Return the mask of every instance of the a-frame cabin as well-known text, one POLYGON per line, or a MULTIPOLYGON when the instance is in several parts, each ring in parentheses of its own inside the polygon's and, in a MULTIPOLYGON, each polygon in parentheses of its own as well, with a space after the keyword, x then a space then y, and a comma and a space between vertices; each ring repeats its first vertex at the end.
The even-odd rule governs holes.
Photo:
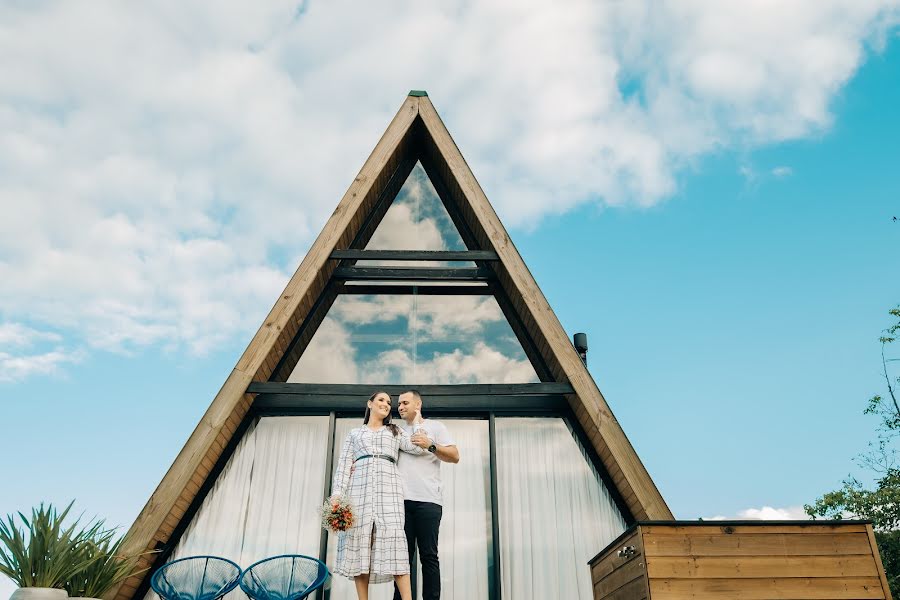
MULTIPOLYGON (((592 598, 588 560, 637 520, 671 520, 671 513, 424 91, 410 93, 175 461, 127 534, 126 552, 151 551, 146 567, 190 554, 213 554, 233 559, 244 567, 263 557, 290 552, 318 555, 332 567, 334 545, 319 527, 317 509, 328 492, 335 453, 348 429, 360 423, 366 397, 380 388, 394 395, 411 387, 423 394, 425 415, 445 421, 463 456, 458 465, 443 465, 444 507, 440 549, 444 598, 592 598)), ((116 600, 141 600, 148 594, 149 572, 127 579, 110 597, 116 600)), ((351 598, 352 584, 336 581, 318 597, 351 598)), ((380 586, 372 598, 390 597, 390 586, 380 586)))

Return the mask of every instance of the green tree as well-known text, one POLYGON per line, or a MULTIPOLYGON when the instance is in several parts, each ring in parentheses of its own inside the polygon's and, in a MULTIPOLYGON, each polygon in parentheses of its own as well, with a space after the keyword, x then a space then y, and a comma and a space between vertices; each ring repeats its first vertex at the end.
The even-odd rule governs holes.
POLYGON ((864 413, 877 416, 879 420, 874 440, 869 443, 868 449, 857 458, 858 465, 875 476, 874 487, 869 489, 853 476, 848 476, 841 487, 820 497, 811 505, 805 505, 806 512, 813 518, 820 517, 832 519, 855 518, 872 520, 879 548, 893 596, 900 596, 900 468, 897 443, 900 436, 900 403, 897 398, 900 385, 898 369, 900 358, 892 357, 893 344, 900 338, 900 305, 888 312, 896 322, 885 330, 880 338, 881 346, 882 374, 886 388, 885 395, 877 394, 870 399, 864 413))

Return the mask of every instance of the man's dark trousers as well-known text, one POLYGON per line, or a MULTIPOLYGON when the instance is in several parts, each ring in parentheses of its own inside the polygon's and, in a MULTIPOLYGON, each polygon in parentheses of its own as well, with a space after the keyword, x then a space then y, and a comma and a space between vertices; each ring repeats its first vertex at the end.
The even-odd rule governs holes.
MULTIPOLYGON (((414 550, 418 546, 418 554, 422 567, 422 581, 417 582, 418 586, 422 591, 422 600, 439 600, 441 587, 438 548, 439 529, 442 513, 442 506, 434 503, 406 500, 404 504, 405 508, 405 530, 410 558, 410 565, 411 573, 415 573, 414 550)), ((395 586, 394 600, 400 600, 399 590, 395 586)))

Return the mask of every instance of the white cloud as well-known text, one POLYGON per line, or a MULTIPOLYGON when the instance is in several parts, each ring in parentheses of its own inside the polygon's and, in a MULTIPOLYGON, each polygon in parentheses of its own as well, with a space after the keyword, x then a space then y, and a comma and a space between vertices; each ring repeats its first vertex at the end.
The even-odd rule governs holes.
POLYGON ((349 332, 337 321, 330 317, 325 317, 306 351, 295 369, 288 378, 288 382, 345 383, 354 383, 360 381, 360 375, 356 360, 356 351, 351 341, 349 332))
MULTIPOLYGON (((412 334, 405 340, 402 335, 386 336, 375 334, 370 336, 358 335, 355 340, 346 321, 329 314, 322 323, 287 380, 291 382, 341 383, 411 383, 444 384, 467 383, 518 383, 536 381, 535 371, 526 357, 510 356, 471 335, 477 331, 452 330, 457 334, 468 334, 456 338, 459 347, 450 352, 414 353, 405 347, 391 347, 400 340, 407 342, 412 341, 412 334), (366 356, 361 350, 370 342, 376 342, 376 353, 366 356)), ((438 330, 431 326, 430 330, 446 336, 451 330, 438 330)), ((433 334, 427 332, 423 341, 433 334)), ((485 320, 478 326, 483 327, 485 320)))
POLYGON ((58 373, 61 365, 78 362, 84 357, 81 352, 70 353, 62 349, 58 349, 38 354, 14 355, 0 351, 0 383, 16 382, 23 380, 32 375, 50 375, 58 373))
POLYGON ((478 342, 471 350, 457 349, 449 353, 435 353, 426 360, 416 360, 406 351, 400 349, 383 352, 375 359, 361 367, 366 384, 390 381, 436 384, 487 383, 519 383, 533 381, 535 376, 534 370, 527 358, 519 360, 510 357, 482 342, 478 342))
POLYGON ((703 154, 725 148, 745 148, 822 133, 831 124, 830 102, 898 20, 899 0, 691 1, 452 2, 433 4, 395 0, 384 3, 317 2, 299 5, 286 1, 244 3, 152 1, 138 4, 98 0, 0 4, 0 52, 5 64, 0 95, 0 315, 71 335, 71 345, 121 350, 155 344, 201 352, 256 327, 410 87, 427 89, 504 221, 514 226, 533 227, 545 213, 562 213, 582 203, 653 205, 673 192, 678 171, 703 154))
POLYGON ((772 175, 777 178, 783 178, 788 177, 793 174, 792 168, 787 166, 779 166, 772 169, 771 172, 772 175))
POLYGON ((48 341, 55 342, 61 339, 59 335, 52 332, 40 331, 26 326, 20 323, 5 322, 0 324, 0 348, 5 347, 27 347, 39 341, 48 341))
POLYGON ((712 517, 705 518, 705 520, 806 520, 811 519, 805 512, 802 506, 791 506, 779 508, 768 506, 764 506, 760 508, 750 508, 738 511, 737 516, 724 516, 720 515, 712 517))

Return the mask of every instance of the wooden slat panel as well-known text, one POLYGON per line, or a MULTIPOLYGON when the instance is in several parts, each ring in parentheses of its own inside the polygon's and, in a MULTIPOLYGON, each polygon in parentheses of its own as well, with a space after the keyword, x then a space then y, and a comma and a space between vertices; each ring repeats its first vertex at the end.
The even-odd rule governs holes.
POLYGON ((599 583, 594 587, 594 598, 605 600, 645 600, 647 597, 647 589, 642 579, 638 577, 605 597, 600 594, 598 589, 599 583))
POLYGON ((874 556, 876 566, 882 586, 883 593, 888 600, 892 600, 892 596, 880 554, 874 534, 873 526, 870 524, 866 526, 867 534, 870 544, 870 548, 874 556))
MULTIPOLYGON (((593 561, 591 567, 592 581, 596 582, 605 577, 628 561, 622 558, 617 556, 618 550, 625 546, 636 546, 638 538, 638 533, 636 531, 631 535, 612 546, 603 554, 593 561)), ((641 553, 639 553, 628 560, 636 558, 641 553)))
POLYGON ((199 484, 192 480, 186 483, 184 488, 184 492, 182 497, 187 498, 193 498, 199 490, 202 484, 199 484))
MULTIPOLYGON (((187 511, 190 505, 188 501, 183 498, 179 497, 176 501, 174 506, 179 512, 180 510, 182 515, 187 511)), ((177 511, 173 511, 172 515, 177 511)))
POLYGON ((174 528, 179 524, 181 516, 176 516, 175 514, 171 514, 165 519, 164 524, 165 528, 171 530, 169 531, 174 531, 174 528))
POLYGON ((643 583, 645 571, 644 561, 640 560, 635 560, 632 558, 598 581, 594 584, 595 595, 599 592, 599 598, 604 598, 631 582, 638 579, 643 583))
POLYGON ((713 521, 706 521, 687 525, 671 524, 656 525, 650 524, 641 526, 646 535, 658 536, 669 535, 726 535, 759 534, 786 534, 839 533, 843 534, 856 533, 866 533, 866 525, 861 523, 840 523, 818 524, 814 521, 792 522, 788 524, 772 523, 754 523, 734 524, 724 523, 720 524, 713 521))
POLYGON ((807 534, 747 534, 737 535, 644 535, 645 552, 648 557, 663 556, 782 556, 846 555, 870 554, 869 542, 866 535, 861 533, 839 534, 830 533, 826 534, 813 533, 807 534))
POLYGON ((754 556, 732 557, 654 557, 648 561, 648 575, 652 578, 762 578, 785 577, 877 577, 878 573, 872 557, 868 555, 846 556, 754 556))
POLYGON ((800 600, 879 599, 883 598, 880 580, 876 577, 862 577, 858 578, 789 578, 753 579, 650 579, 650 597, 654 600, 714 599, 727 600, 777 600, 781 599, 800 600))

